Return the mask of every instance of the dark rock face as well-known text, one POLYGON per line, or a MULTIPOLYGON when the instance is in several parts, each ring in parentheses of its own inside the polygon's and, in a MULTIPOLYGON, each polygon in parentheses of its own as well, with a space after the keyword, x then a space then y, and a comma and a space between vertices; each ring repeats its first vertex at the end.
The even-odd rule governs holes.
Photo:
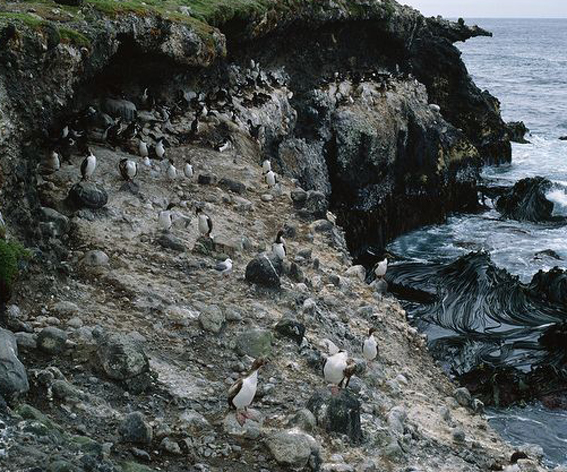
POLYGON ((79 208, 99 209, 105 206, 108 201, 108 194, 103 188, 92 182, 79 182, 70 189, 68 198, 70 202, 74 207, 79 208))
POLYGON ((18 351, 16 339, 11 332, 0 328, 0 395, 8 398, 15 395, 27 392, 29 389, 29 385, 26 371, 23 365, 18 358, 18 351))
POLYGON ((283 271, 282 262, 278 257, 271 254, 265 253, 255 257, 249 262, 246 268, 245 277, 248 282, 271 288, 280 288, 280 277, 283 271))
POLYGON ((552 188, 552 183, 548 180, 542 177, 521 179, 509 190, 498 199, 496 203, 496 208, 504 217, 522 221, 540 222, 552 220, 553 203, 546 199, 546 193, 552 188))
POLYGON ((509 128, 510 137, 510 141, 522 144, 527 144, 530 142, 525 139, 525 134, 529 133, 529 129, 528 129, 523 121, 519 121, 517 122, 510 122, 507 124, 509 128))
POLYGON ((119 431, 123 441, 136 444, 148 445, 152 442, 153 434, 153 427, 146 422, 143 414, 138 411, 127 416, 120 426, 119 431))
POLYGON ((354 394, 343 388, 338 395, 332 395, 329 390, 319 390, 308 401, 307 407, 315 416, 317 420, 317 424, 328 432, 335 432, 347 435, 355 444, 362 440, 362 432, 360 420, 360 410, 361 406, 360 402, 354 394))

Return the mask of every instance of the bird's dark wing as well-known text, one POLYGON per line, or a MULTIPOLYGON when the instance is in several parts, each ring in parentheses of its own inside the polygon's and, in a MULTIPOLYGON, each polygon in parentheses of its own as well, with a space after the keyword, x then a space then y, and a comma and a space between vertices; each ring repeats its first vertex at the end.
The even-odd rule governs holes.
POLYGON ((81 174, 84 178, 86 170, 88 162, 88 157, 82 161, 80 169, 81 173, 81 174))
POLYGON ((228 392, 228 403, 231 408, 235 408, 233 401, 236 396, 240 391, 242 387, 243 382, 242 378, 240 378, 231 386, 228 392))
POLYGON ((213 228, 213 223, 211 218, 209 217, 207 217, 207 222, 209 230, 208 234, 210 234, 212 232, 213 228))

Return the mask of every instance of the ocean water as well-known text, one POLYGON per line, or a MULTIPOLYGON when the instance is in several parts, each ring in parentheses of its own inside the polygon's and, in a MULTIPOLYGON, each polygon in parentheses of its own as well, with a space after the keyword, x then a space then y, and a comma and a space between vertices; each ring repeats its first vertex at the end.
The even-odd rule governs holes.
MULTIPOLYGON (((527 139, 532 143, 527 145, 513 144, 513 164, 483 169, 483 178, 495 184, 511 184, 522 178, 539 175, 549 178, 555 185, 547 196, 555 204, 554 213, 567 216, 567 142, 557 139, 567 134, 567 20, 493 19, 468 19, 467 23, 475 23, 493 32, 494 38, 476 38, 458 45, 470 74, 481 89, 487 89, 501 101, 502 113, 506 121, 523 120, 531 131, 527 139)), ((392 252, 419 261, 451 261, 474 250, 484 250, 489 252, 494 263, 527 282, 540 269, 548 270, 555 266, 567 268, 567 225, 526 224, 502 219, 495 210, 478 215, 455 215, 446 224, 428 227, 400 237, 389 246, 392 252), (542 250, 554 250, 561 259, 536 256, 542 250)), ((567 464, 567 412, 551 411, 539 405, 531 405, 526 408, 490 411, 491 424, 514 444, 533 443, 541 445, 548 461, 554 464, 567 464)))

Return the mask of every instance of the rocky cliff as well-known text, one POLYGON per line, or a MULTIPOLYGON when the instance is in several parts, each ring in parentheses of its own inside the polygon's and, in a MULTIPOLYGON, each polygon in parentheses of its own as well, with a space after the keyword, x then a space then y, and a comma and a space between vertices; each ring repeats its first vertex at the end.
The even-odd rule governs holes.
POLYGON ((427 353, 423 339, 407 323, 398 303, 365 282, 365 268, 352 264, 352 257, 371 263, 368 248, 381 249, 390 238, 420 225, 440 221, 450 212, 477 208, 476 181, 480 163, 510 160, 508 129, 499 116, 497 100, 474 86, 452 43, 488 32, 459 23, 423 18, 418 12, 391 1, 165 1, 62 0, 57 4, 47 1, 3 3, 0 13, 0 194, 11 263, 20 273, 5 287, 1 337, 0 389, 10 406, 2 406, 0 441, 7 453, 0 458, 7 471, 46 467, 50 470, 290 470, 485 470, 506 465, 511 452, 486 425, 480 403, 449 383, 427 353), (261 374, 255 417, 241 427, 226 407, 226 389, 260 354, 271 359, 261 374), (356 373, 348 390, 332 397, 320 372, 331 340, 356 359, 356 373), (360 344, 369 327, 379 328, 380 358, 369 365, 361 360, 360 344), (288 242, 288 255, 283 264, 262 256, 281 227, 288 242), (214 222, 212 239, 199 237, 193 210, 203 208, 214 222), (80 182, 80 162, 90 149, 98 159, 92 182, 80 182), (163 137, 168 160, 141 159, 139 140, 155 149, 163 137), (117 167, 122 158, 139 164, 134 182, 123 182, 117 167), (176 203, 173 227, 162 233, 157 214, 176 203), (214 273, 215 260, 229 257, 234 261, 234 272, 225 278, 214 273), (279 183, 267 187, 261 164, 267 157, 279 175, 279 183), (63 159, 59 168, 51 167, 52 150, 63 159), (195 175, 182 173, 188 159, 195 175), (29 250, 14 249, 18 238, 29 250))

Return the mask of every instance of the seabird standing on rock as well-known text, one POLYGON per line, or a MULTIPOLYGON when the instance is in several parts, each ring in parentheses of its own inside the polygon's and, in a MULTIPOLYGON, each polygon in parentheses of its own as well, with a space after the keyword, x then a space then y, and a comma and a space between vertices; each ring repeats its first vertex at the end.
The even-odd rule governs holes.
POLYGON ((271 171, 271 161, 268 159, 267 159, 263 161, 262 165, 263 173, 266 173, 271 171))
POLYGON ((280 230, 277 234, 275 241, 272 246, 272 250, 273 254, 279 258, 280 260, 284 260, 286 256, 286 250, 285 241, 283 238, 284 231, 280 230))
POLYGON ((155 153, 158 159, 163 159, 165 155, 165 150, 164 139, 166 139, 162 137, 160 138, 159 138, 155 146, 155 153))
POLYGON ((97 162, 95 156, 89 148, 89 154, 83 161, 80 168, 82 179, 80 179, 84 181, 90 179, 94 172, 96 168, 97 162))
POLYGON ((122 177, 125 181, 132 181, 136 176, 138 172, 138 168, 137 163, 125 158, 119 162, 119 170, 122 177))
POLYGON ((250 415, 247 410, 247 409, 252 402, 256 394, 258 381, 258 371, 266 362, 264 359, 260 358, 255 360, 250 371, 247 376, 239 379, 231 386, 228 392, 228 402, 230 407, 236 410, 236 419, 241 426, 245 424, 246 419, 250 419, 250 415))
POLYGON ((387 256, 384 260, 380 261, 374 270, 375 275, 379 278, 383 278, 386 274, 388 265, 388 261, 387 256))
POLYGON ((149 153, 147 144, 144 140, 140 138, 138 146, 138 151, 140 156, 144 158, 149 156, 149 153))
POLYGON ((213 228, 213 224, 211 218, 207 214, 203 212, 201 208, 197 208, 196 213, 198 217, 198 229, 201 236, 206 236, 210 238, 211 233, 213 228))
POLYGON ((177 176, 177 171, 175 167, 174 163, 172 159, 169 159, 169 164, 167 170, 167 177, 171 180, 175 180, 177 176))
POLYGON ((193 167, 189 159, 187 159, 185 164, 184 167, 184 173, 186 177, 190 179, 191 178, 193 177, 194 173, 193 167))
POLYGON ((350 378, 354 373, 354 369, 355 365, 353 360, 348 358, 348 352, 341 350, 334 355, 327 358, 324 367, 324 376, 326 381, 332 384, 332 393, 334 394, 338 393, 338 389, 342 388, 343 384, 346 380, 345 388, 349 386, 350 378))
POLYGON ((369 333, 363 344, 363 350, 362 348, 363 357, 369 362, 373 361, 377 357, 378 353, 377 341, 374 336, 375 328, 369 328, 369 333))
POLYGON ((160 229, 164 231, 169 231, 171 228, 173 223, 172 214, 172 209, 176 204, 170 203, 166 210, 161 211, 158 216, 158 224, 160 229))
POLYGON ((217 151, 222 153, 227 151, 231 148, 232 144, 230 140, 231 139, 226 139, 225 141, 216 146, 216 149, 217 151))
POLYGON ((61 161, 58 153, 54 149, 45 160, 40 164, 39 168, 40 174, 50 174, 55 172, 60 169, 61 161))
POLYGON ((266 171, 265 177, 266 183, 270 188, 275 186, 277 182, 277 177, 275 173, 271 170, 267 172, 266 171))
POLYGON ((215 269, 219 274, 228 276, 231 273, 233 265, 232 261, 229 257, 223 261, 218 263, 215 267, 215 269))

